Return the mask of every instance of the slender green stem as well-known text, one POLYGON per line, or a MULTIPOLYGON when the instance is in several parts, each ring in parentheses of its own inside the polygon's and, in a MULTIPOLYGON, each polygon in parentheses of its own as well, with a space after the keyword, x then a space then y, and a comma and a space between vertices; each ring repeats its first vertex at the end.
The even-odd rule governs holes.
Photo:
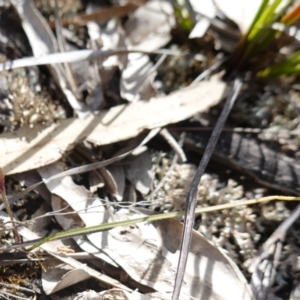
MULTIPOLYGON (((28 250, 32 250, 42 245, 47 242, 55 240, 62 239, 85 234, 108 230, 120 226, 126 226, 138 223, 144 222, 148 222, 166 219, 180 217, 184 215, 185 211, 177 211, 168 213, 160 214, 137 218, 114 222, 93 226, 89 227, 79 228, 74 229, 57 233, 49 236, 38 241, 31 246, 28 250)), ((196 209, 196 214, 199 214, 232 208, 245 205, 251 205, 256 204, 263 203, 276 200, 287 201, 300 201, 300 197, 284 196, 269 196, 263 198, 248 200, 238 201, 230 203, 207 207, 203 207, 196 209)))

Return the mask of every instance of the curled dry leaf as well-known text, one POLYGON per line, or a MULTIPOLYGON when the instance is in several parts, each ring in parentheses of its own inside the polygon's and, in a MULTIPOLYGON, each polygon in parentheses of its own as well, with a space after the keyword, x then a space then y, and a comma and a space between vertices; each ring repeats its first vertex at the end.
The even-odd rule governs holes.
MULTIPOLYGON (((112 18, 105 22, 101 22, 91 21, 87 22, 87 27, 89 35, 91 39, 91 44, 93 49, 97 49, 101 47, 102 50, 111 49, 126 48, 125 41, 124 32, 121 25, 121 21, 117 18, 112 18)), ((91 76, 90 85, 94 84, 93 91, 86 101, 89 105, 96 108, 100 106, 101 102, 100 100, 104 100, 102 89, 106 82, 113 77, 117 67, 119 67, 122 71, 127 62, 127 55, 121 55, 117 56, 111 56, 106 58, 99 62, 95 61, 91 63, 95 64, 93 70, 94 74, 91 76)), ((88 14, 92 14, 96 11, 103 11, 107 10, 107 6, 103 6, 103 3, 92 2, 88 2, 86 10, 88 14)), ((113 9, 114 7, 108 8, 113 9)))
POLYGON ((153 51, 158 49, 167 43, 171 39, 170 31, 175 24, 174 14, 172 5, 167 1, 160 1, 156 0, 154 1, 149 1, 145 4, 137 9, 129 18, 125 25, 125 34, 129 46, 137 46, 143 49, 144 48, 153 51))
MULTIPOLYGON (((165 45, 171 38, 170 32, 175 23, 173 8, 169 2, 165 1, 148 1, 147 3, 137 9, 129 18, 125 25, 125 33, 127 45, 130 50, 132 47, 140 49, 144 48, 150 51, 154 51, 165 45)), ((121 96, 129 101, 144 99, 148 100, 155 95, 155 90, 152 85, 156 72, 151 61, 147 55, 133 53, 128 55, 128 63, 126 69, 123 70, 120 85, 121 96)))
MULTIPOLYGON (((123 48, 126 46, 125 43, 123 31, 119 19, 114 18, 103 24, 99 24, 95 22, 88 22, 87 27, 88 27, 88 31, 92 41, 96 44, 101 41, 103 50, 108 49, 106 50, 113 49, 123 48)), ((126 56, 112 56, 103 60, 102 67, 106 69, 110 68, 114 66, 120 66, 122 70, 125 65, 127 61, 126 56)))
POLYGON ((43 263, 42 274, 42 283, 43 289, 47 295, 49 295, 70 286, 87 279, 91 276, 82 268, 78 268, 74 269, 66 264, 59 264, 55 261, 49 262, 43 263))
MULTIPOLYGON (((73 214, 61 215, 58 214, 54 216, 58 222, 62 227, 65 230, 76 227, 91 226, 107 222, 108 217, 108 213, 100 199, 92 196, 92 195, 85 187, 75 184, 70 176, 60 179, 50 181, 45 184, 51 192, 56 195, 52 195, 52 207, 54 211, 66 213, 69 212, 73 214)), ((109 257, 101 252, 87 240, 81 237, 74 237, 74 239, 83 250, 88 252, 112 265, 117 266, 109 257)), ((38 170, 44 180, 58 173, 63 171, 64 167, 63 163, 55 163, 38 170)))
POLYGON ((122 200, 123 198, 124 193, 125 189, 125 174, 124 169, 122 165, 110 165, 112 166, 108 166, 107 169, 113 177, 117 187, 117 195, 116 195, 118 200, 122 200))
MULTIPOLYGON (((55 179, 51 181, 46 181, 46 186, 52 193, 66 201, 69 206, 77 213, 84 224, 88 226, 97 224, 100 222, 105 220, 105 209, 102 202, 99 198, 95 198, 84 186, 80 186, 74 183, 70 176, 67 176, 62 179, 55 179)), ((45 180, 50 177, 63 171, 64 169, 64 164, 58 162, 42 168, 38 170, 42 178, 45 180)), ((55 200, 57 207, 54 208, 62 209, 62 204, 59 203, 60 199, 57 197, 51 199, 55 200)), ((69 229, 65 225, 63 229, 69 229)), ((69 224, 70 228, 73 224, 69 224)))
POLYGON ((151 159, 148 151, 144 151, 144 152, 136 156, 134 155, 129 159, 129 163, 124 166, 126 177, 135 187, 136 189, 144 195, 148 194, 151 188, 154 174, 153 175, 151 159))
POLYGON ((143 94, 145 100, 149 99, 153 96, 155 96, 155 92, 152 86, 153 80, 156 75, 156 71, 153 70, 153 64, 147 55, 133 53, 128 55, 128 63, 126 69, 122 72, 122 76, 121 80, 120 85, 121 96, 129 101, 133 101, 140 100, 143 94))

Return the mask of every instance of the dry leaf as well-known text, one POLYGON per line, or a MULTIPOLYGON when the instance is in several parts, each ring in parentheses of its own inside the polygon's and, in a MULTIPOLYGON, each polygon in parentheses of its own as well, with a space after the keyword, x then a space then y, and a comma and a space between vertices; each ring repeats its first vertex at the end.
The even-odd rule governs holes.
POLYGON ((132 155, 130 158, 128 163, 124 166, 126 177, 135 187, 141 194, 146 195, 150 192, 154 175, 152 169, 152 165, 151 158, 148 151, 144 151, 144 152, 138 155, 132 155))
POLYGON ((128 139, 137 135, 146 129, 150 129, 155 128, 184 120, 200 112, 207 111, 211 106, 215 105, 224 97, 228 94, 227 86, 224 82, 207 81, 181 90, 162 98, 154 98, 147 102, 140 101, 129 105, 122 105, 114 107, 107 112, 103 112, 98 115, 92 115, 83 120, 73 118, 67 119, 46 128, 43 126, 37 126, 32 129, 22 128, 15 132, 11 133, 4 133, 0 135, 0 156, 2 160, 3 171, 6 175, 26 171, 47 165, 60 159, 65 151, 72 149, 73 145, 85 138, 89 141, 97 145, 104 145, 128 139))
POLYGON ((117 191, 117 200, 121 201, 123 198, 123 196, 125 188, 125 174, 123 166, 115 165, 110 165, 112 166, 108 166, 107 169, 111 174, 114 179, 115 183, 116 181, 117 191))
POLYGON ((94 291, 87 291, 80 293, 78 293, 74 300, 160 300, 164 299, 165 300, 165 298, 158 298, 158 294, 154 297, 153 298, 147 295, 142 294, 136 291, 132 292, 131 294, 127 292, 120 289, 111 289, 109 290, 108 290, 97 293, 94 291))
POLYGON ((245 34, 248 30, 262 2, 261 0, 255 0, 251 1, 243 0, 227 0, 226 2, 221 0, 215 0, 214 2, 218 9, 220 9, 226 16, 237 24, 242 34, 245 34))
MULTIPOLYGON (((38 10, 34 6, 33 1, 23 0, 11 0, 16 9, 22 21, 22 26, 26 34, 30 44, 35 57, 39 57, 47 54, 57 52, 58 47, 53 33, 44 18, 38 10)), ((80 118, 83 118, 89 114, 88 107, 84 105, 78 101, 73 93, 69 88, 66 81, 63 73, 58 65, 53 65, 48 67, 54 77, 54 78, 61 88, 65 95, 71 106, 80 118)))
MULTIPOLYGON (((77 24, 84 25, 90 21, 106 21, 112 19, 112 18, 121 17, 136 9, 138 6, 137 0, 133 2, 135 3, 128 3, 122 6, 115 6, 107 8, 103 8, 96 10, 90 11, 87 13, 79 15, 76 15, 76 17, 67 18, 62 20, 62 24, 65 26, 72 24, 77 24)), ((50 27, 54 27, 54 22, 49 22, 50 27)), ((139 1, 141 5, 143 1, 139 1)))
MULTIPOLYGON (((52 245, 57 245, 57 241, 53 241, 41 246, 41 248, 57 259, 71 266, 75 269, 81 269, 88 273, 92 277, 110 286, 118 288, 130 292, 132 291, 126 286, 122 284, 118 281, 89 267, 85 264, 83 264, 76 260, 64 254, 57 253, 57 247, 52 245)), ((25 227, 22 226, 17 229, 21 235, 28 240, 31 240, 39 238, 37 235, 25 227)), ((4 222, 9 222, 10 220, 8 216, 2 211, 0 211, 0 215, 4 222)))
MULTIPOLYGON (((125 39, 123 31, 121 27, 120 21, 117 19, 110 19, 107 23, 103 24, 103 23, 99 24, 95 22, 88 22, 87 24, 88 32, 92 41, 97 45, 97 42, 101 41, 102 46, 102 50, 110 49, 125 48, 126 44, 124 39, 125 39)), ((111 56, 103 60, 102 65, 103 68, 110 68, 114 66, 119 66, 122 71, 127 62, 127 57, 123 55, 121 56, 111 56)))
MULTIPOLYGON (((166 1, 150 1, 137 9, 129 18, 125 25, 125 34, 128 48, 149 49, 149 51, 154 51, 165 45, 171 38, 170 32, 175 23, 173 8, 171 4, 166 1)), ((153 86, 154 77, 157 75, 154 67, 148 56, 142 54, 132 53, 128 55, 128 63, 126 69, 123 70, 120 85, 121 96, 129 101, 143 99, 147 100, 156 95, 156 92, 153 86)))
POLYGON ((153 70, 153 63, 150 61, 149 56, 135 53, 128 54, 128 62, 127 66, 125 70, 123 70, 120 85, 120 91, 122 97, 129 101, 133 101, 140 100, 143 94, 145 100, 149 99, 153 96, 155 96, 155 91, 151 87, 157 72, 153 70))
POLYGON ((89 184, 91 193, 96 193, 98 188, 101 188, 105 186, 104 182, 100 175, 99 173, 99 175, 94 172, 89 172, 88 178, 89 180, 89 184))
MULTIPOLYGON (((63 215, 55 215, 55 218, 65 231, 74 227, 75 226, 79 227, 86 226, 91 226, 107 222, 108 216, 108 212, 99 198, 91 198, 92 196, 90 192, 84 187, 75 184, 70 176, 64 177, 66 178, 51 181, 46 183, 46 185, 51 192, 56 195, 52 195, 52 205, 53 211, 65 212, 73 211, 75 214, 63 215), (71 209, 66 209, 66 203, 71 209)), ((74 237, 74 239, 79 246, 85 251, 115 266, 117 266, 113 261, 88 241, 82 237, 74 237)), ((38 170, 44 180, 64 170, 64 166, 63 163, 55 163, 38 170)))
POLYGON ((70 286, 87 279, 91 277, 84 269, 78 268, 74 269, 70 266, 65 264, 59 264, 55 261, 43 263, 42 274, 42 283, 43 289, 47 295, 49 295, 70 286))
MULTIPOLYGON (((135 280, 142 284, 149 286, 162 293, 170 293, 166 299, 170 298, 173 287, 179 253, 179 248, 183 227, 181 223, 172 219, 155 222, 154 224, 140 223, 134 226, 130 226, 115 228, 107 232, 103 232, 93 233, 88 235, 89 240, 96 246, 108 255, 115 261, 135 280)), ((224 254, 200 235, 194 231, 192 241, 182 292, 182 299, 191 299, 188 297, 194 297, 197 299, 214 299, 218 300, 245 299, 252 299, 251 291, 244 277, 234 263, 224 254)), ((121 218, 128 218, 130 213, 125 210, 121 210, 115 216, 121 218)))
POLYGON ((145 4, 137 9, 129 18, 125 25, 125 35, 128 40, 128 45, 132 46, 136 46, 142 49, 148 49, 149 51, 153 51, 158 49, 164 45, 169 41, 171 37, 170 32, 172 28, 175 24, 174 14, 172 5, 167 1, 160 1, 156 0, 154 1, 150 1, 145 4))
POLYGON ((215 18, 217 11, 213 0, 207 0, 203 2, 196 0, 190 0, 190 3, 194 11, 200 15, 200 18, 194 27, 189 35, 189 38, 199 38, 203 37, 209 27, 211 23, 211 19, 215 18))
MULTIPOLYGON (((52 193, 66 201, 73 211, 78 212, 79 216, 85 225, 89 226, 93 225, 98 224, 105 221, 106 212, 102 202, 99 198, 95 198, 84 186, 80 186, 74 183, 71 176, 67 176, 61 179, 55 179, 51 181, 46 181, 45 183, 47 187, 52 193)), ((44 180, 50 177, 63 171, 64 169, 64 164, 59 162, 55 163, 39 169, 38 171, 43 179, 44 180)), ((62 204, 60 203, 58 197, 52 198, 55 202, 56 207, 53 209, 57 210, 62 208, 62 204)), ((65 230, 70 229, 74 220, 74 219, 67 221, 70 227, 69 228, 65 225, 63 225, 65 230)), ((59 216, 59 218, 67 218, 67 216, 59 216)))

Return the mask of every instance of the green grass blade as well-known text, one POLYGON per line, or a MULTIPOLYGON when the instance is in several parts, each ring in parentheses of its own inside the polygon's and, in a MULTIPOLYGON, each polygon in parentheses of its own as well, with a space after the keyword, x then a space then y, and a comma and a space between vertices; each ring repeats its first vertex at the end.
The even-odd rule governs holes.
MULTIPOLYGON (((122 226, 126 226, 142 222, 148 222, 166 219, 180 217, 184 215, 185 211, 177 211, 168 213, 160 214, 137 218, 114 222, 88 227, 74 229, 57 233, 42 239, 30 247, 29 250, 31 250, 40 246, 47 242, 55 240, 67 238, 75 236, 97 232, 111 229, 115 227, 122 226)), ((246 205, 250 205, 272 201, 276 200, 287 201, 300 201, 300 197, 280 196, 269 196, 258 199, 246 200, 242 201, 238 201, 230 203, 207 207, 198 208, 195 213, 198 214, 220 210, 233 208, 239 206, 246 205)))
POLYGON ((253 21, 250 26, 246 35, 248 37, 253 29, 254 29, 254 26, 255 28, 258 21, 261 17, 265 9, 269 2, 269 0, 263 0, 259 9, 253 20, 253 21))

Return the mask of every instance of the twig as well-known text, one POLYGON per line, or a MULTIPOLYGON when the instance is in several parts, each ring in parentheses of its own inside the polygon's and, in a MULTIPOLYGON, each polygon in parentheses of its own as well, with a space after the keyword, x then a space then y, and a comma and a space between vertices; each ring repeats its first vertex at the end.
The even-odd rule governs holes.
POLYGON ((242 82, 241 79, 237 78, 234 83, 234 86, 224 105, 223 109, 215 127, 210 138, 198 168, 191 184, 188 192, 186 198, 186 205, 184 225, 183 235, 181 240, 180 253, 177 270, 173 292, 172 296, 172 300, 179 300, 180 292, 183 281, 191 240, 194 221, 195 211, 197 203, 197 199, 198 187, 199 183, 213 152, 216 145, 221 132, 227 118, 242 86, 242 82))
MULTIPOLYGON (((66 42, 62 33, 61 14, 60 16, 58 4, 58 0, 55 0, 54 2, 55 22, 55 26, 57 38, 58 47, 60 52, 66 52, 66 42)), ((64 67, 64 72, 66 76, 66 78, 73 93, 75 93, 77 89, 77 88, 73 72, 72 71, 69 63, 63 63, 64 67)))
POLYGON ((7 288, 14 289, 27 292, 34 293, 35 293, 35 291, 31 289, 25 288, 15 284, 10 284, 2 282, 0 282, 0 286, 6 287, 7 288))
MULTIPOLYGON (((2 297, 6 295, 7 296, 11 296, 9 297, 15 298, 21 300, 26 300, 29 298, 20 297, 13 294, 7 292, 1 291, 0 295, 2 295, 2 297)), ((5 298, 8 299, 10 298, 5 298)))
MULTIPOLYGON (((172 161, 170 166, 165 175, 159 183, 155 189, 149 196, 148 198, 151 199, 153 199, 157 193, 162 187, 166 181, 169 177, 171 173, 175 167, 177 163, 179 156, 177 152, 175 150, 175 154, 172 161)), ((184 141, 185 134, 182 134, 178 143, 178 145, 180 148, 181 150, 181 147, 184 141)), ((185 158, 185 155, 183 151, 184 156, 185 158)))
POLYGON ((186 162, 187 160, 186 156, 182 148, 182 147, 175 139, 166 128, 165 128, 160 131, 160 135, 164 137, 165 139, 169 144, 177 155, 181 162, 186 162))
POLYGON ((15 239, 18 243, 21 242, 21 239, 17 229, 16 230, 16 225, 14 219, 10 206, 10 205, 7 199, 5 189, 4 176, 1 166, 0 169, 0 190, 2 201, 10 218, 12 225, 15 239))
POLYGON ((88 49, 80 50, 70 51, 59 53, 54 53, 46 55, 39 57, 27 57, 10 61, 5 62, 0 64, 0 71, 9 70, 17 68, 48 64, 69 63, 87 60, 91 61, 96 60, 103 59, 115 55, 128 55, 128 53, 132 53, 153 54, 158 54, 175 55, 182 56, 186 54, 182 52, 175 50, 164 49, 160 49, 155 51, 151 51, 135 48, 128 49, 126 48, 120 48, 112 50, 92 50, 88 49))
POLYGON ((281 254, 282 248, 283 243, 285 239, 287 231, 292 225, 300 216, 300 205, 298 205, 287 219, 285 219, 277 229, 273 233, 264 244, 262 248, 258 257, 258 262, 256 263, 256 267, 252 275, 250 285, 255 296, 255 299, 265 299, 267 295, 267 291, 269 287, 273 285, 275 279, 276 271, 279 263, 279 259, 281 254), (269 260, 272 258, 272 261, 269 260), (267 263, 267 266, 264 265, 267 263))
POLYGON ((214 71, 219 68, 222 64, 226 62, 229 59, 226 57, 222 57, 224 58, 221 58, 215 63, 205 70, 195 78, 191 84, 191 86, 195 85, 199 82, 203 80, 204 78, 208 76, 214 71))

